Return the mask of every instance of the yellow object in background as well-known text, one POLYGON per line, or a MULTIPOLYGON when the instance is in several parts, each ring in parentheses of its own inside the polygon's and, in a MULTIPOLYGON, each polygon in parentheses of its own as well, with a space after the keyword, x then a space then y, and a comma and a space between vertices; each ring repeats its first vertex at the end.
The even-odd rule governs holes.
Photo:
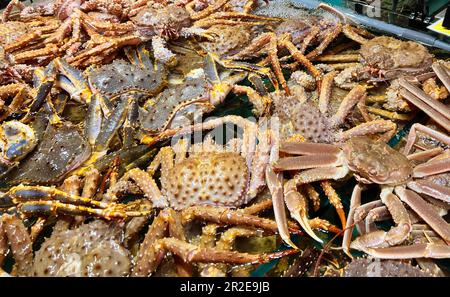
POLYGON ((445 19, 441 19, 435 22, 431 25, 427 27, 428 29, 433 31, 450 37, 450 29, 443 27, 443 20, 445 19))

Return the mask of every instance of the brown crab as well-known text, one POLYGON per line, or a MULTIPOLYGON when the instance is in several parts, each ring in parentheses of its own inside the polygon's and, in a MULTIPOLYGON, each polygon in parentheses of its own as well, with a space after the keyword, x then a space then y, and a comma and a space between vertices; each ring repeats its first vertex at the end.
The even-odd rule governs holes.
POLYGON ((335 79, 338 86, 345 88, 350 88, 355 85, 355 81, 367 79, 372 82, 388 81, 399 77, 400 75, 405 76, 415 76, 429 72, 433 61, 433 57, 425 46, 413 41, 403 41, 392 37, 382 36, 378 36, 363 44, 358 55, 354 55, 355 61, 360 60, 361 65, 346 69, 339 74, 335 79))

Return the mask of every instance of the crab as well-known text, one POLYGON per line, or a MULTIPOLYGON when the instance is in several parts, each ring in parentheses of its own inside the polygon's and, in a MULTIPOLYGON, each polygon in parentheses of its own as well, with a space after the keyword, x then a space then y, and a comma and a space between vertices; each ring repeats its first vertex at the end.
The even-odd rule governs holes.
MULTIPOLYGON (((123 245, 123 228, 100 220, 96 220, 90 223, 82 225, 73 229, 54 229, 50 237, 46 238, 39 250, 33 255, 31 237, 20 219, 14 215, 3 214, 0 218, 1 223, 0 234, 2 241, 2 256, 8 252, 8 242, 11 246, 11 250, 16 261, 15 268, 12 273, 18 276, 127 276, 130 272, 132 265, 130 252, 123 245)), ((1 266, 4 259, 0 259, 1 266)))
POLYGON ((18 121, 11 121, 3 122, 0 127, 0 146, 1 154, 0 158, 1 168, 1 172, 0 176, 2 176, 9 172, 13 167, 17 166, 22 159, 35 148, 37 141, 34 130, 29 126, 18 121))
MULTIPOLYGON (((389 231, 375 231, 361 236, 350 243, 355 208, 359 206, 362 186, 357 184, 353 192, 351 202, 351 209, 347 219, 346 229, 343 242, 344 251, 349 252, 349 247, 361 250, 371 255, 378 257, 396 258, 425 257, 443 257, 448 256, 448 245, 434 244, 427 244, 393 247, 400 244, 407 238, 411 231, 411 221, 403 203, 412 208, 446 243, 449 239, 450 231, 449 224, 443 220, 435 210, 428 205, 418 193, 428 195, 439 200, 448 201, 448 187, 434 184, 421 178, 427 176, 448 171, 448 158, 436 158, 414 167, 406 155, 411 147, 408 143, 404 154, 391 148, 385 143, 363 136, 354 136, 340 146, 325 144, 284 142, 280 147, 280 152, 297 155, 293 157, 280 158, 274 166, 274 170, 302 170, 285 184, 284 191, 286 197, 298 195, 295 186, 316 181, 332 179, 337 180, 345 177, 350 171, 361 184, 377 184, 381 186, 382 190, 380 195, 382 203, 387 207, 397 225, 389 231)), ((434 131, 429 131, 432 137, 446 144, 450 143, 448 136, 442 133, 434 131)), ((415 135, 410 134, 408 141, 414 143, 415 135)), ((440 152, 431 151, 429 155, 434 156, 440 152)))
POLYGON ((150 140, 149 136, 154 137, 166 130, 189 124, 199 121, 203 115, 212 111, 220 104, 223 103, 229 93, 247 94, 250 102, 254 105, 253 113, 259 117, 267 113, 270 107, 270 103, 267 99, 257 95, 256 91, 250 87, 236 84, 243 80, 248 74, 244 72, 232 73, 234 72, 224 72, 219 75, 214 59, 210 56, 205 56, 202 68, 192 70, 185 77, 181 83, 173 84, 159 94, 155 97, 148 100, 140 110, 140 127, 144 136, 144 143, 150 140))
POLYGON ((433 61, 433 56, 425 46, 413 41, 404 41, 391 37, 383 36, 379 36, 374 38, 362 45, 358 55, 354 55, 355 61, 360 60, 361 65, 345 69, 335 79, 337 85, 344 88, 351 88, 359 80, 369 80, 369 82, 375 82, 389 81, 397 78, 400 76, 417 76, 429 72, 433 61))
MULTIPOLYGON (((272 158, 278 158, 277 151, 277 142, 278 136, 272 132, 272 128, 264 128, 265 123, 259 130, 253 122, 234 116, 226 116, 210 120, 202 124, 195 124, 191 126, 169 129, 154 138, 150 144, 154 144, 166 138, 191 132, 211 129, 228 122, 235 124, 244 130, 242 145, 237 145, 238 148, 242 146, 240 158, 238 153, 233 153, 229 157, 234 156, 238 159, 243 158, 247 169, 244 175, 233 176, 234 181, 236 177, 243 180, 238 181, 241 186, 239 193, 235 185, 217 185, 217 191, 214 187, 205 189, 207 181, 200 183, 197 195, 190 190, 183 195, 183 186, 175 188, 171 184, 167 185, 170 180, 162 184, 163 188, 159 190, 151 181, 151 176, 138 171, 136 173, 135 183, 140 183, 142 188, 147 190, 147 196, 159 199, 153 203, 161 205, 168 205, 174 208, 191 205, 188 209, 195 208, 203 209, 205 204, 210 205, 218 205, 222 207, 237 207, 246 203, 253 199, 266 184, 271 191, 277 228, 283 240, 292 247, 296 247, 289 237, 289 227, 285 226, 286 220, 280 179, 280 175, 275 174, 268 166, 267 162, 271 162, 272 158), (188 193, 194 194, 195 200, 183 202, 179 200, 188 193), (255 148, 255 139, 258 139, 259 143, 255 148), (172 198, 180 194, 179 198, 172 198), (141 179, 145 177, 146 183, 141 179), (207 199, 209 194, 212 199, 207 199), (148 188, 148 184, 153 185, 148 188), (223 201, 218 197, 223 197, 223 201)), ((337 228, 323 220, 314 219, 309 222, 313 228, 335 232, 337 228)), ((294 200, 288 207, 293 217, 298 220, 302 205, 298 205, 294 200)), ((216 145, 210 146, 207 140, 206 147, 214 151, 206 154, 201 158, 213 158, 207 163, 216 162, 212 160, 220 155, 214 152, 216 145)), ((194 170, 194 165, 189 166, 186 162, 197 158, 194 150, 192 156, 188 157, 186 161, 179 164, 180 168, 175 164, 173 168, 182 169, 181 167, 188 166, 186 170, 194 170)), ((155 160, 157 166, 165 159, 161 156, 155 160)), ((214 175, 223 174, 212 167, 208 170, 214 170, 214 175)), ((276 132, 277 124, 269 121, 269 127, 272 123, 276 132)), ((150 173, 154 172, 154 166, 150 165, 150 173)), ((234 141, 230 141, 229 146, 235 147, 234 141)), ((206 209, 199 213, 208 214, 206 209)), ((196 167, 202 164, 195 161, 196 167)), ((227 170, 225 166, 221 166, 222 170, 227 170)), ((170 152, 172 148, 166 148, 170 152)), ((194 145, 194 149, 199 147, 194 145)), ((175 182, 181 183, 181 180, 175 182)), ((185 148, 182 152, 186 152, 185 148)))

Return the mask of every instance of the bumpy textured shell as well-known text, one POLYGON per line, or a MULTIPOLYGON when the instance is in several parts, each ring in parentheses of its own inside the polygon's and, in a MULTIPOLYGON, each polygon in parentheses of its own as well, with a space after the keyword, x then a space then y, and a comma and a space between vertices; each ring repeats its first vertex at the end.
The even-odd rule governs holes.
POLYGON ((279 116, 282 126, 283 137, 288 138, 296 133, 301 135, 310 142, 327 143, 333 142, 335 138, 333 133, 338 132, 330 124, 328 118, 324 115, 321 114, 317 107, 313 104, 308 102, 302 103, 297 98, 281 96, 280 98, 273 98, 275 103, 275 113, 279 116))
MULTIPOLYGON (((140 110, 140 121, 142 128, 151 133, 157 133, 164 128, 175 113, 177 118, 182 121, 184 118, 184 125, 190 124, 193 119, 194 108, 189 108, 177 109, 181 104, 185 104, 193 100, 208 98, 211 85, 206 81, 204 77, 187 79, 185 83, 167 89, 160 93, 155 99, 153 104, 147 104, 145 110, 140 110)), ((174 128, 178 125, 175 124, 170 127, 174 128)), ((207 112, 209 110, 203 110, 203 112, 207 112)), ((193 107, 199 107, 197 105, 193 107)))
POLYGON ((124 276, 128 275, 131 267, 131 263, 129 257, 129 252, 120 243, 117 238, 117 230, 116 230, 103 221, 98 220, 91 223, 83 225, 76 229, 60 231, 55 233, 43 243, 39 251, 35 253, 34 276, 124 276))
POLYGON ((346 267, 344 276, 349 277, 428 277, 432 275, 423 271, 417 267, 411 265, 400 261, 394 260, 385 260, 362 258, 360 258, 353 261, 346 267))
POLYGON ((42 184, 46 184, 59 181, 70 171, 77 167, 89 157, 90 153, 90 145, 77 127, 66 123, 59 125, 49 125, 36 148, 16 167, 8 173, 2 181, 11 184, 17 184, 21 182, 28 182, 42 184))
POLYGON ((172 169, 167 176, 162 176, 161 181, 164 186, 165 195, 168 197, 170 205, 176 209, 181 209, 193 205, 214 205, 236 207, 240 206, 245 200, 245 196, 248 180, 248 172, 245 160, 242 156, 236 153, 226 152, 221 153, 201 153, 193 155, 177 164, 172 169))
POLYGON ((391 37, 381 36, 372 39, 363 45, 361 47, 360 53, 365 63, 371 66, 381 69, 412 68, 417 68, 430 67, 432 62, 432 56, 424 46, 418 43, 410 41, 402 41, 391 37))
POLYGON ((89 69, 89 79, 92 85, 103 94, 107 96, 112 96, 126 92, 131 90, 144 93, 148 95, 153 95, 158 93, 165 85, 166 81, 165 70, 160 66, 154 68, 153 65, 142 65, 140 66, 132 64, 123 60, 117 59, 110 64, 95 68, 89 69))
POLYGON ((243 48, 250 43, 253 34, 249 27, 241 25, 235 26, 218 25, 211 28, 207 31, 213 33, 215 37, 213 41, 206 41, 201 43, 201 45, 207 52, 219 54, 217 55, 221 56, 230 56, 239 52, 239 50, 243 48))

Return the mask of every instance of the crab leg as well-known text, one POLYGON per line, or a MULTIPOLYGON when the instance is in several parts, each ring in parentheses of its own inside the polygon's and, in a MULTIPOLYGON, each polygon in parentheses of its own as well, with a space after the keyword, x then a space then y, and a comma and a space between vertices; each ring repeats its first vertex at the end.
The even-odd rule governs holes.
POLYGON ((422 132, 434 138, 439 141, 444 143, 448 145, 450 145, 450 137, 447 135, 432 129, 428 127, 418 123, 414 123, 411 127, 410 131, 408 135, 407 142, 403 150, 403 154, 408 155, 410 152, 416 140, 417 131, 422 132))
POLYGON ((420 164, 415 167, 413 171, 413 177, 419 178, 422 177, 438 174, 450 171, 450 154, 448 153, 444 153, 430 160, 425 163, 420 164))
POLYGON ((400 95, 408 101, 415 105, 448 131, 450 131, 450 112, 449 108, 440 102, 433 99, 421 90, 403 79, 401 78, 400 83, 405 89, 400 89, 400 95))
POLYGON ((384 188, 380 195, 382 202, 386 205, 394 220, 396 226, 391 228, 389 231, 378 230, 367 234, 362 235, 356 239, 351 243, 350 247, 354 249, 365 251, 369 248, 387 247, 402 243, 409 235, 412 229, 412 226, 409 215, 401 200, 397 196, 392 193, 392 188, 384 188))
MULTIPOLYGON (((272 220, 244 213, 242 211, 232 210, 224 207, 210 206, 192 206, 182 210, 183 221, 183 225, 197 218, 219 224, 234 225, 254 227, 264 229, 276 233, 278 230, 277 223, 272 220)), ((299 232, 299 229, 289 228, 291 232, 299 232)))
POLYGON ((146 216, 150 214, 151 210, 141 211, 129 211, 123 208, 127 205, 122 205, 111 203, 109 207, 101 209, 77 205, 62 203, 58 201, 34 201, 32 202, 27 202, 20 204, 19 208, 22 213, 26 214, 37 215, 35 214, 44 215, 64 214, 71 215, 91 215, 109 220, 114 219, 125 219, 131 217, 135 217, 146 216))
POLYGON ((310 226, 306 211, 307 209, 306 202, 306 198, 301 194, 297 190, 295 180, 288 180, 284 185, 284 195, 285 203, 292 216, 293 216, 305 231, 309 235, 315 240, 320 243, 324 243, 314 232, 310 226))
POLYGON ((349 257, 353 258, 350 252, 350 248, 351 242, 354 226, 355 221, 354 221, 356 210, 361 204, 361 195, 362 189, 361 187, 358 183, 353 190, 352 195, 350 201, 350 208, 347 219, 344 233, 342 243, 342 247, 344 251, 349 257))
POLYGON ((283 241, 293 248, 297 248, 297 246, 291 241, 288 228, 288 224, 285 209, 284 203, 283 186, 283 178, 282 174, 277 174, 272 170, 270 166, 266 166, 266 176, 267 184, 272 195, 272 200, 274 213, 278 231, 283 241))
POLYGON ((346 224, 346 219, 345 214, 341 200, 329 181, 321 181, 321 186, 324 191, 330 202, 335 208, 337 212, 341 222, 342 226, 342 228, 345 228, 346 224))
POLYGON ((437 212, 434 208, 430 207, 428 203, 422 198, 417 194, 412 191, 399 186, 398 185, 395 189, 396 194, 400 197, 400 199, 411 207, 428 225, 448 243, 450 243, 450 226, 437 212))
POLYGON ((450 203, 450 188, 445 186, 438 185, 430 181, 424 180, 416 180, 418 181, 407 182, 407 187, 418 193, 428 195, 434 198, 439 199, 448 203, 450 203))
POLYGON ((320 112, 324 114, 328 112, 329 101, 331 97, 331 95, 334 79, 336 73, 337 72, 333 71, 328 73, 323 76, 322 84, 319 99, 319 104, 318 102, 320 112))
POLYGON ((281 158, 272 166, 277 171, 298 170, 314 168, 319 168, 335 166, 343 165, 343 161, 341 159, 338 155, 310 155, 306 156, 285 157, 281 158))
POLYGON ((400 246, 374 249, 370 248, 364 251, 368 254, 372 256, 377 258, 388 259, 402 259, 425 258, 429 258, 444 259, 450 257, 450 246, 443 244, 426 243, 422 244, 416 244, 405 246, 400 246))
POLYGON ((323 41, 319 44, 319 46, 312 51, 307 54, 305 58, 312 59, 322 54, 323 52, 328 46, 342 31, 342 24, 338 23, 326 36, 323 41))
MULTIPOLYGON (((408 91, 415 96, 420 99, 420 101, 427 105, 436 112, 441 114, 441 115, 447 119, 450 119, 450 108, 444 104, 437 100, 434 100, 431 96, 427 94, 422 90, 416 86, 412 84, 402 77, 399 81, 400 85, 408 91)), ((414 105, 415 103, 411 101, 414 105)), ((431 115, 429 116, 433 118, 431 115)), ((409 100, 408 98, 405 99, 409 100)))
POLYGON ((157 241, 154 245, 159 252, 169 251, 180 257, 186 262, 215 263, 226 263, 239 265, 242 264, 262 264, 278 258, 284 257, 298 252, 299 251, 294 249, 266 254, 251 254, 232 251, 219 250, 214 248, 202 248, 174 238, 165 238, 157 241))
POLYGON ((21 11, 26 8, 25 4, 24 4, 18 0, 13 0, 9 2, 2 14, 2 23, 6 23, 8 20, 10 16, 12 11, 15 7, 19 9, 21 11))
POLYGON ((251 55, 258 51, 262 48, 267 45, 268 47, 267 51, 268 59, 272 65, 274 69, 275 74, 286 93, 289 96, 290 92, 283 74, 281 68, 280 62, 278 58, 277 37, 274 33, 270 32, 259 35, 256 40, 250 45, 235 55, 230 58, 233 59, 237 59, 251 55))
POLYGON ((109 143, 117 130, 122 124, 125 120, 129 106, 129 102, 128 98, 123 98, 118 104, 116 108, 112 114, 107 118, 105 120, 102 126, 102 129, 98 135, 95 145, 95 149, 97 152, 101 152, 105 151, 108 147, 109 143))
POLYGON ((28 276, 30 272, 32 266, 33 258, 32 243, 27 230, 22 221, 15 215, 3 214, 0 218, 0 235, 3 231, 5 237, 3 241, 7 240, 10 244, 15 259, 17 270, 18 276, 28 276))
POLYGON ((329 144, 312 143, 292 142, 282 142, 280 146, 280 152, 297 155, 336 155, 340 154, 341 150, 337 146, 329 144))
POLYGON ((315 57, 315 61, 320 62, 338 62, 343 63, 358 62, 360 56, 357 54, 336 54, 338 55, 330 54, 326 54, 328 55, 323 55, 316 58, 315 57))
POLYGON ((361 136, 370 135, 378 133, 385 133, 380 137, 379 141, 386 142, 395 134, 397 126, 395 123, 389 120, 375 120, 360 124, 357 126, 345 131, 341 132, 340 135, 341 139, 344 141, 356 136, 361 136))
POLYGON ((321 88, 322 72, 317 69, 306 56, 302 54, 290 40, 286 37, 282 37, 281 39, 280 37, 279 43, 281 47, 285 47, 290 53, 295 60, 296 60, 306 68, 311 74, 315 79, 319 90, 321 88))
POLYGON ((357 85, 345 96, 340 105, 335 115, 332 116, 331 120, 334 126, 338 126, 342 124, 345 120, 347 116, 356 104, 363 98, 367 95, 366 91, 366 87, 361 85, 357 85))
POLYGON ((436 148, 431 149, 423 151, 422 151, 408 155, 407 158, 410 160, 419 161, 429 159, 434 157, 443 153, 444 150, 440 147, 436 147, 436 148))
POLYGON ((367 227, 368 223, 367 222, 369 214, 372 210, 380 207, 384 205, 383 204, 381 200, 377 200, 359 206, 355 208, 353 220, 356 222, 355 224, 357 228, 358 233, 363 234, 368 233, 367 231, 367 227), (366 218, 366 224, 363 223, 364 218, 366 218))
POLYGON ((316 181, 327 180, 331 179, 338 180, 343 178, 350 172, 348 168, 344 166, 340 167, 331 167, 315 168, 303 171, 294 175, 294 179, 297 185, 308 184, 316 181))
POLYGON ((448 69, 445 69, 446 67, 437 62, 433 63, 432 67, 434 71, 438 77, 445 86, 447 90, 450 90, 450 76, 448 72, 448 69))

